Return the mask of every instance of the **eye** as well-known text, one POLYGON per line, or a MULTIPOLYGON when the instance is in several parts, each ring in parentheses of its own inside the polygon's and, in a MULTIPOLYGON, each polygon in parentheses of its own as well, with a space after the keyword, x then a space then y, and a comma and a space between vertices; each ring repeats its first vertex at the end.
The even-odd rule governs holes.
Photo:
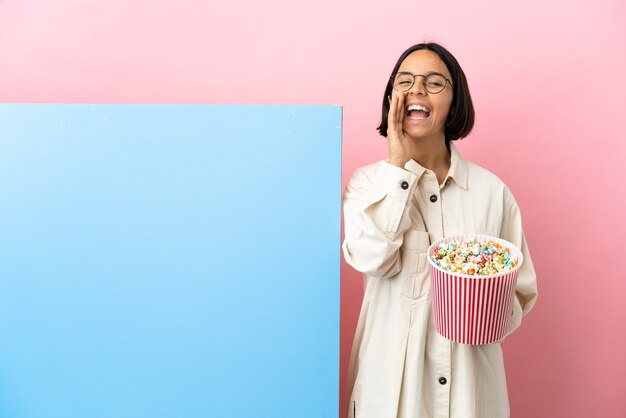
POLYGON ((397 89, 404 90, 408 90, 413 84, 413 76, 409 74, 403 73, 399 73, 394 81, 394 85, 397 89))
POLYGON ((442 75, 436 74, 432 74, 427 77, 424 81, 428 86, 435 87, 442 87, 446 85, 446 79, 442 75))
POLYGON ((445 86, 446 82, 445 78, 439 75, 429 75, 425 80, 426 85, 430 86, 431 87, 441 87, 445 86))

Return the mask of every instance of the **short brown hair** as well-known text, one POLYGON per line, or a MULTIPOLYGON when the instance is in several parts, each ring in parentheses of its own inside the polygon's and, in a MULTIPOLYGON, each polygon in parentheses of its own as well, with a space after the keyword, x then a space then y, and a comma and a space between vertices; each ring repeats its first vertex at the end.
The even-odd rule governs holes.
POLYGON ((459 139, 467 136, 472 130, 474 123, 474 110, 466 77, 456 58, 446 49, 442 46, 436 43, 421 43, 412 46, 405 51, 399 58, 393 69, 391 76, 388 80, 382 103, 382 111, 381 122, 377 129, 382 136, 387 137, 388 122, 387 119, 390 106, 388 98, 392 93, 392 78, 397 72, 401 64, 408 55, 414 52, 422 49, 431 51, 437 54, 445 64, 452 77, 453 93, 453 97, 447 120, 446 120, 444 132, 446 145, 449 148, 450 141, 459 139))

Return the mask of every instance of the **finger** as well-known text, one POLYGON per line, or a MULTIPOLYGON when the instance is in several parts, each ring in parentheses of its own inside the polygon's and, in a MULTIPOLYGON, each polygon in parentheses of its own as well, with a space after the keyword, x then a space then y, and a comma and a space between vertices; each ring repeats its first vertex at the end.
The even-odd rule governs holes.
POLYGON ((402 128, 402 124, 404 121, 404 116, 406 112, 405 113, 404 107, 405 97, 404 93, 401 93, 397 96, 399 96, 398 107, 398 116, 396 119, 400 128, 401 130, 402 128))
POLYGON ((396 120, 397 96, 396 98, 395 92, 396 91, 392 90, 390 105, 389 111, 387 117, 388 115, 388 130, 392 132, 395 130, 396 120))
POLYGON ((400 124, 399 126, 402 111, 403 107, 403 93, 396 90, 394 90, 395 98, 396 100, 394 119, 396 130, 399 132, 402 128, 400 124))
POLYGON ((399 92, 396 91, 396 97, 395 118, 396 128, 399 132, 402 128, 402 119, 403 121, 402 115, 404 107, 404 97, 403 93, 399 92))

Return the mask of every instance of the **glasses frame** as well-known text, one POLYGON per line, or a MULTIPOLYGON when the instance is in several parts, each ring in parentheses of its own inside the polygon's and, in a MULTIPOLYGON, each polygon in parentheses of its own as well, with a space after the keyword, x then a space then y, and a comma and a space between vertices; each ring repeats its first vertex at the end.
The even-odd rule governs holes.
POLYGON ((433 72, 426 74, 413 74, 407 71, 403 71, 392 75, 390 78, 392 88, 398 91, 405 92, 410 90, 415 84, 416 78, 420 76, 424 78, 422 83, 426 91, 431 94, 438 94, 445 90, 446 85, 450 85, 451 88, 454 88, 451 81, 446 77, 442 74, 437 72, 433 72), (438 91, 434 92, 430 91, 426 83, 426 78, 432 75, 437 75, 442 77, 446 80, 446 84, 438 91), (405 90, 401 90, 395 87, 395 78, 400 74, 409 75, 413 77, 413 82, 410 87, 405 90))

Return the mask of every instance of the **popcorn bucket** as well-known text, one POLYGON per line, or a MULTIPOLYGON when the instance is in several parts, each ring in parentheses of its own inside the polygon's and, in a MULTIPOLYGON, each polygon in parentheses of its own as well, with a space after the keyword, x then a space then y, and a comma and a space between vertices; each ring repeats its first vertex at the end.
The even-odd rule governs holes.
POLYGON ((518 273, 523 261, 521 251, 511 243, 500 238, 474 234, 444 238, 434 243, 428 249, 428 260, 431 264, 433 311, 436 331, 445 338, 458 343, 475 345, 495 343, 503 339, 507 332, 512 312, 518 273), (442 243, 448 243, 455 240, 466 241, 471 239, 479 243, 491 240, 508 248, 510 255, 518 258, 518 264, 512 270, 492 275, 476 276, 447 271, 434 263, 431 256, 442 243))

